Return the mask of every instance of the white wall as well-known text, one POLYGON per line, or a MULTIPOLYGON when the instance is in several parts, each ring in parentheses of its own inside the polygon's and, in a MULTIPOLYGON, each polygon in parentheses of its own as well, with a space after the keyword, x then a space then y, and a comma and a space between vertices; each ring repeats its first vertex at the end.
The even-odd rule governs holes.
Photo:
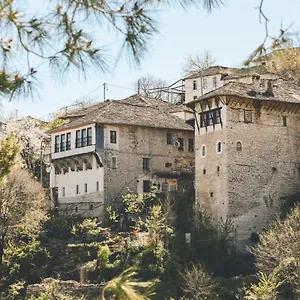
POLYGON ((54 166, 52 167, 50 177, 50 188, 57 187, 58 189, 58 200, 59 204, 62 209, 67 208, 69 213, 76 213, 76 206, 78 210, 77 213, 82 214, 87 213, 92 216, 101 216, 103 208, 102 204, 104 201, 104 167, 98 167, 95 157, 92 158, 92 169, 86 170, 85 168, 81 171, 71 171, 70 167, 68 172, 64 174, 55 174, 54 166), (89 205, 94 203, 95 210, 89 210, 89 205), (79 194, 76 193, 76 185, 79 185, 79 194), (87 184, 87 192, 85 192, 85 184, 87 184), (65 190, 65 195, 63 195, 63 187, 65 190), (98 191, 97 188, 97 181, 98 183, 98 191))
POLYGON ((201 78, 187 79, 185 81, 185 103, 187 103, 194 100, 194 96, 200 97, 200 96, 205 94, 211 91, 224 85, 224 81, 222 80, 221 79, 221 74, 215 74, 217 75, 205 76, 201 78), (197 89, 195 91, 193 88, 193 81, 196 80, 197 85, 197 89), (206 79, 207 83, 207 87, 205 89, 203 86, 203 79, 206 79), (213 78, 216 77, 216 88, 213 83, 213 78))
POLYGON ((107 124, 104 128, 104 148, 107 149, 115 150, 119 150, 120 139, 120 135, 119 128, 118 126, 108 125, 107 124), (115 145, 114 143, 110 143, 110 131, 116 131, 117 139, 115 145))

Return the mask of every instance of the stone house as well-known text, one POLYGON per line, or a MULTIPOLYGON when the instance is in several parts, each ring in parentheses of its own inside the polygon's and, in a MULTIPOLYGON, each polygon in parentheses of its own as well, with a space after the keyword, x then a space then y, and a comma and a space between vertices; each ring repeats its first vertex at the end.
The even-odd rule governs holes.
POLYGON ((91 216, 102 216, 104 206, 118 200, 130 190, 135 193, 149 192, 151 185, 156 185, 157 192, 176 191, 184 181, 193 182, 194 172, 194 136, 193 127, 180 117, 190 117, 191 113, 184 108, 160 100, 150 99, 140 96, 133 96, 126 99, 113 101, 109 100, 77 110, 65 116, 67 123, 51 131, 51 152, 52 166, 50 174, 50 184, 55 205, 62 211, 91 216))
POLYGON ((196 206, 211 213, 216 220, 232 220, 236 229, 236 238, 242 245, 248 241, 252 232, 260 232, 275 216, 284 198, 300 191, 299 137, 300 131, 300 89, 298 85, 282 79, 270 80, 262 87, 258 77, 253 83, 231 82, 187 104, 195 112, 195 161, 196 169, 195 174, 196 206))
POLYGON ((188 103, 192 101, 205 94, 217 89, 227 83, 234 81, 246 83, 252 83, 253 78, 258 78, 260 86, 264 87, 268 79, 275 79, 279 77, 265 66, 260 65, 256 65, 251 67, 237 68, 232 68, 220 66, 214 66, 195 72, 184 79, 185 85, 185 103, 188 103))

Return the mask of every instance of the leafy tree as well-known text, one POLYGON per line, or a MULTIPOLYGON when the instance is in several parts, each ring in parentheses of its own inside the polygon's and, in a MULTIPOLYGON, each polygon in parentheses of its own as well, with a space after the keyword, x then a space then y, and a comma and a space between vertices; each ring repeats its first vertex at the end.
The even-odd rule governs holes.
POLYGON ((17 140, 15 136, 11 135, 0 143, 0 182, 3 177, 9 173, 11 168, 15 163, 15 159, 17 154, 19 150, 19 146, 17 144, 17 140))
MULTIPOLYGON (((126 50, 138 63, 147 49, 149 40, 157 31, 155 20, 155 13, 161 5, 166 4, 165 2, 147 0, 143 1, 138 0, 120 1, 75 0, 52 1, 37 15, 32 14, 30 5, 25 6, 21 0, 0 0, 0 22, 3 37, 0 41, 1 60, 0 83, 0 95, 13 97, 21 95, 29 95, 36 90, 38 81, 38 69, 33 62, 38 60, 38 64, 43 61, 47 61, 51 69, 58 78, 75 71, 85 75, 88 68, 104 70, 108 69, 108 56, 103 45, 99 44, 96 37, 107 26, 112 27, 123 40, 122 50, 126 50), (22 59, 25 63, 19 70, 15 66, 16 59, 19 63, 22 59), (90 33, 89 26, 98 27, 100 31, 94 30, 90 33)), ((184 7, 194 4, 199 4, 209 10, 223 1, 219 0, 193 0, 189 1, 178 0, 179 4, 184 7)))
POLYGON ((282 77, 289 79, 293 79, 300 80, 300 52, 298 47, 295 47, 291 46, 280 50, 277 50, 270 54, 269 61, 273 61, 273 64, 270 65, 270 70, 275 73, 279 73, 282 77))
POLYGON ((269 230, 261 234, 259 244, 256 248, 252 248, 256 258, 256 264, 258 269, 268 275, 276 270, 276 272, 280 281, 285 281, 296 296, 300 298, 300 280, 299 282, 300 274, 300 206, 297 206, 284 221, 276 220, 269 230))
POLYGON ((19 240, 19 236, 16 236, 17 228, 22 227, 22 232, 33 235, 39 231, 40 222, 44 217, 44 212, 46 205, 46 199, 43 188, 37 182, 33 180, 25 169, 21 169, 18 167, 14 167, 8 175, 4 178, 0 184, 0 284, 2 279, 3 262, 3 258, 7 246, 10 245, 19 240))
POLYGON ((61 113, 55 113, 50 115, 50 120, 47 124, 46 128, 48 129, 46 130, 51 130, 63 125, 67 121, 62 118, 63 114, 61 113))

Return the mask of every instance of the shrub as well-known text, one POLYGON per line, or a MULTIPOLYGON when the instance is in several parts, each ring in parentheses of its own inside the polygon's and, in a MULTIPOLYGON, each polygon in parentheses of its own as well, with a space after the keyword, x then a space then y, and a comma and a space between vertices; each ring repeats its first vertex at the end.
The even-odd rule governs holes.
POLYGON ((277 296, 278 292, 278 289, 282 283, 283 282, 279 282, 278 276, 275 271, 268 275, 260 271, 259 276, 259 282, 256 284, 251 284, 250 288, 246 291, 244 299, 247 300, 275 300, 277 296))
POLYGON ((184 291, 185 297, 191 300, 200 300, 213 299, 217 299, 217 295, 214 292, 214 283, 212 279, 209 274, 205 271, 204 267, 200 265, 193 265, 191 269, 186 271, 184 275, 184 281, 185 279, 184 287, 184 291))
POLYGON ((253 252, 256 258, 256 264, 259 270, 267 274, 270 274, 276 270, 279 280, 283 281, 284 279, 287 284, 282 286, 291 291, 300 298, 300 218, 300 206, 297 206, 284 221, 276 220, 269 230, 260 236, 260 243, 257 247, 253 248, 253 252))

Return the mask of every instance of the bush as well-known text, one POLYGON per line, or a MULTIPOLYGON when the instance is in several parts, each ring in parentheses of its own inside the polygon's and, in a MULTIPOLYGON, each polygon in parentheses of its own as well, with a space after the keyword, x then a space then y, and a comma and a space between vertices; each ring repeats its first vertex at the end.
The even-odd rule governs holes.
POLYGON ((278 289, 282 283, 283 282, 279 282, 278 276, 275 271, 268 275, 260 271, 259 276, 259 282, 256 284, 251 284, 250 289, 246 291, 246 293, 244 299, 247 300, 275 300, 277 296, 278 292, 278 289))
POLYGON ((275 221, 269 230, 260 236, 260 243, 256 248, 252 248, 256 258, 256 264, 259 270, 266 274, 270 274, 276 270, 279 280, 287 282, 282 286, 284 290, 292 292, 295 297, 300 297, 300 217, 300 206, 297 206, 284 221, 279 220, 275 221))
POLYGON ((206 271, 203 266, 199 265, 193 265, 191 269, 186 271, 184 275, 184 281, 185 279, 184 288, 184 294, 188 299, 193 300, 217 299, 217 295, 214 293, 214 289, 215 285, 211 277, 206 271))

